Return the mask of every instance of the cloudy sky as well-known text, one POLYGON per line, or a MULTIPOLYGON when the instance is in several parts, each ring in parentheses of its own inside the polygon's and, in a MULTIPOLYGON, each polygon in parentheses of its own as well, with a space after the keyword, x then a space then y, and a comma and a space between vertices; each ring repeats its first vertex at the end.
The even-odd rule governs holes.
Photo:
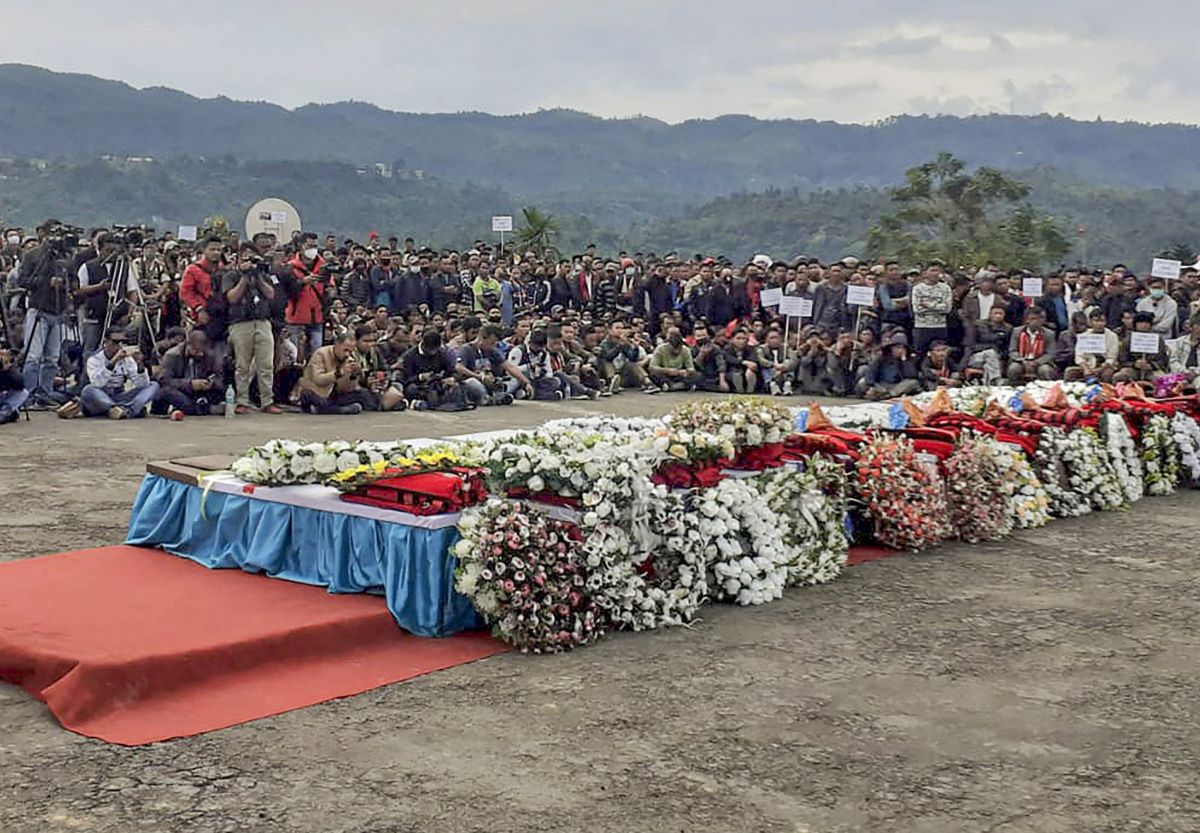
POLYGON ((0 59, 120 79, 138 87, 162 85, 199 95, 273 101, 287 106, 354 99, 398 110, 514 113, 563 106, 607 116, 649 115, 672 122, 727 113, 865 122, 900 113, 1060 113, 1083 119, 1200 122, 1200 0, 924 0, 920 2, 704 0, 444 0, 440 3, 373 0, 293 0, 289 3, 207 0, 195 17, 176 13, 176 5, 110 0, 101 5, 67 1, 45 16, 23 12, 0 48, 0 59))

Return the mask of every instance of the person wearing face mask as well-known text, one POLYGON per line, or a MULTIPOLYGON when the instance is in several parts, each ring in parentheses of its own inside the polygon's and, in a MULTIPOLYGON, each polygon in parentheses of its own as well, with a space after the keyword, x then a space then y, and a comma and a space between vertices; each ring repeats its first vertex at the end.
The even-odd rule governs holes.
POLYGON ((311 355, 323 346, 325 316, 324 311, 325 295, 328 288, 328 279, 321 275, 326 265, 319 253, 316 233, 309 232, 302 235, 300 251, 289 263, 293 282, 285 317, 287 324, 303 329, 307 337, 307 354, 311 355))
POLYGON ((260 407, 264 413, 278 414, 282 411, 274 403, 274 338, 271 325, 271 301, 275 298, 277 281, 269 272, 252 244, 243 244, 239 252, 236 269, 227 270, 222 276, 221 289, 227 302, 228 342, 233 349, 235 368, 236 414, 248 413, 251 407, 250 389, 252 377, 257 378, 260 407))
POLYGON ((351 264, 351 269, 341 276, 339 288, 339 297, 345 300, 353 307, 361 306, 366 307, 372 306, 374 295, 365 253, 360 251, 355 254, 351 264))
POLYGON ((373 266, 370 273, 371 288, 374 298, 373 304, 377 307, 382 306, 387 308, 388 312, 395 312, 392 302, 391 288, 396 275, 393 265, 392 253, 388 250, 383 250, 377 256, 377 265, 373 266))
POLYGON ((1177 328, 1178 312, 1178 306, 1176 301, 1166 293, 1165 279, 1152 277, 1149 282, 1149 294, 1136 302, 1136 311, 1140 313, 1150 313, 1154 317, 1151 331, 1159 334, 1163 340, 1174 336, 1177 328))

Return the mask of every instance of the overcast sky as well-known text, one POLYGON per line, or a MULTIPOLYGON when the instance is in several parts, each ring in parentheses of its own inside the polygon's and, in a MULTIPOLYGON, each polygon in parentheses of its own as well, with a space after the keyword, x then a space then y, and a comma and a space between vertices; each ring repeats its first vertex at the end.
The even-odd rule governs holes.
POLYGON ((135 86, 169 86, 197 95, 273 101, 287 106, 354 99, 398 110, 429 112, 475 110, 506 114, 562 106, 608 116, 648 115, 673 122, 728 113, 865 122, 900 113, 1059 113, 1084 118, 1200 123, 1200 0, 924 0, 920 2, 703 0, 446 0, 442 2, 205 0, 195 15, 180 14, 177 5, 111 0, 101 4, 66 1, 41 14, 27 4, 6 16, 13 25, 0 46, 0 59, 122 80, 135 86))

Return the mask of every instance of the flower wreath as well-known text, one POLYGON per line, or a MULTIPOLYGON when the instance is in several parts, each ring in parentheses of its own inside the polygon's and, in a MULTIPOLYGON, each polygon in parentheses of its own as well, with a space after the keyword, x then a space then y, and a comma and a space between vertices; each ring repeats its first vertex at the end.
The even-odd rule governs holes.
POLYGON ((691 401, 676 407, 664 421, 676 432, 714 434, 730 441, 739 449, 779 443, 792 433, 794 420, 791 410, 786 406, 761 397, 744 397, 735 399, 707 399, 691 401))
POLYGON ((1014 524, 1013 510, 1006 489, 1004 469, 997 462, 1000 450, 996 441, 992 438, 970 432, 964 432, 954 451, 945 461, 945 480, 950 519, 956 538, 972 543, 998 540, 1011 534, 1014 524))
POLYGON ((838 576, 847 563, 848 541, 845 527, 847 476, 842 465, 815 454, 803 470, 793 465, 766 471, 753 480, 780 524, 784 542, 792 556, 787 566, 787 586, 806 586, 829 582, 838 576))
POLYGON ((893 435, 877 435, 863 445, 856 470, 855 487, 869 517, 874 523, 876 540, 895 549, 921 550, 941 542, 949 536, 948 511, 943 483, 935 465, 918 461, 912 442, 905 437, 893 435))
POLYGON ((1190 485, 1195 486, 1200 484, 1200 424, 1194 419, 1181 410, 1172 417, 1171 424, 1172 434, 1179 451, 1182 473, 1187 479, 1190 485))
POLYGON ((359 442, 337 441, 325 443, 304 443, 288 440, 276 439, 251 448, 233 463, 230 470, 242 480, 264 486, 279 486, 327 483, 337 473, 382 462, 403 446, 397 442, 359 442))
POLYGON ((577 526, 548 518, 541 510, 513 501, 494 500, 464 512, 458 524, 462 537, 452 549, 460 562, 456 572, 456 589, 468 596, 499 637, 523 651, 537 653, 558 652, 587 644, 602 636, 608 623, 605 612, 587 588, 587 573, 582 557, 577 526))
POLYGON ((1126 420, 1120 412, 1105 412, 1101 418, 1101 428, 1105 449, 1128 502, 1132 503, 1142 499, 1145 490, 1142 461, 1126 420))
POLYGON ((1156 413, 1147 422, 1140 435, 1141 456, 1144 463, 1146 490, 1150 495, 1164 495, 1171 494, 1180 476, 1180 451, 1175 441, 1170 420, 1164 414, 1156 413))

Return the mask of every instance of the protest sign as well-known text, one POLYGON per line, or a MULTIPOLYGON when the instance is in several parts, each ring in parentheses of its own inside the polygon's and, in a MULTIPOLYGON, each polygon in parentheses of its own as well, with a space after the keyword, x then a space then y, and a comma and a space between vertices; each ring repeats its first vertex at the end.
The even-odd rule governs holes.
POLYGON ((1152 262, 1151 277, 1160 278, 1171 280, 1179 279, 1182 266, 1181 262, 1177 260, 1158 258, 1154 258, 1152 262))
POLYGON ((1130 351, 1136 353, 1150 353, 1157 354, 1159 351, 1159 334, 1155 333, 1132 332, 1130 335, 1130 351))
POLYGON ((774 306, 779 306, 780 302, 783 297, 783 290, 779 288, 761 289, 760 296, 761 305, 765 307, 774 306))
POLYGON ((492 216, 492 232, 511 232, 513 229, 513 217, 509 215, 492 216))
POLYGON ((1079 334, 1076 338, 1076 348, 1078 352, 1089 354, 1105 354, 1107 350, 1106 334, 1102 333, 1088 333, 1079 334))
MULTIPOLYGON (((789 316, 802 316, 802 302, 806 299, 790 296, 785 296, 780 298, 779 305, 779 314, 789 316)), ((811 301, 810 304, 810 315, 811 313, 811 301)))
POLYGON ((1028 297, 1041 297, 1043 294, 1043 279, 1039 277, 1025 277, 1022 283, 1022 293, 1028 297))
POLYGON ((856 285, 850 285, 846 287, 846 301, 848 305, 861 306, 873 306, 875 297, 875 291, 873 287, 856 285))
POLYGON ((198 236, 198 230, 196 225, 179 225, 177 233, 177 238, 182 241, 196 241, 198 236))

